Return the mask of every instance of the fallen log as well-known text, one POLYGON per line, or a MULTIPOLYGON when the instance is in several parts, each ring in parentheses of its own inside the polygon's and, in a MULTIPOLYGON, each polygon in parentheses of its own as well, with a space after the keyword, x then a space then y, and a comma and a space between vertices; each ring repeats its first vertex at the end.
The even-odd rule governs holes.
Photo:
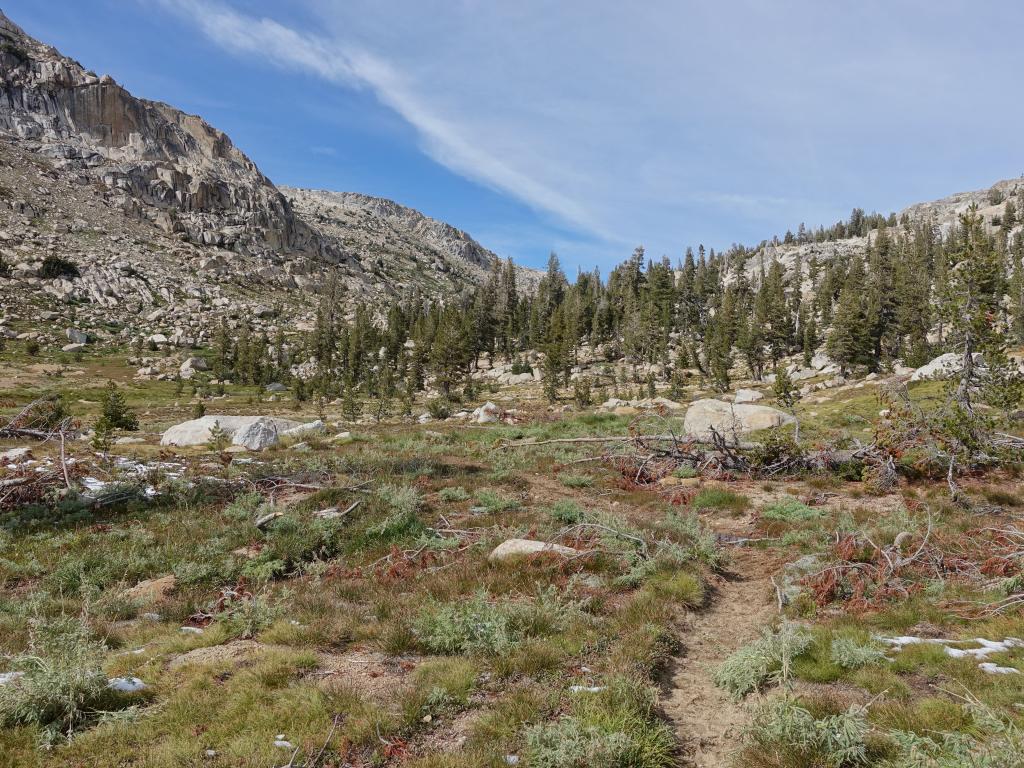
MULTIPOLYGON (((533 447, 554 444, 588 444, 643 442, 647 441, 656 442, 669 442, 681 445, 687 445, 715 447, 716 443, 711 440, 689 437, 681 437, 674 435, 638 435, 634 436, 606 436, 571 438, 556 438, 539 441, 531 438, 515 441, 501 440, 501 448, 514 448, 533 447)), ((739 442, 731 445, 740 450, 751 450, 759 445, 755 442, 739 442)))

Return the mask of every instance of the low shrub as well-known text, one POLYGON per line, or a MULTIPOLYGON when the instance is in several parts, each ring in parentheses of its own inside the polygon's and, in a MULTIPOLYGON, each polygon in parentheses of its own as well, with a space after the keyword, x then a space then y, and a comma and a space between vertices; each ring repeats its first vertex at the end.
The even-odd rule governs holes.
POLYGON ((831 644, 831 658, 834 663, 845 669, 856 669, 871 664, 879 662, 885 659, 885 653, 880 649, 871 645, 862 645, 849 638, 835 638, 831 644))
POLYGON ((700 491, 691 503, 691 508, 695 510, 713 509, 740 512, 746 509, 749 504, 749 499, 745 496, 733 492, 727 489, 718 487, 710 487, 700 491))
POLYGON ((554 722, 534 725, 526 730, 526 754, 528 766, 540 768, 665 768, 676 764, 676 745, 672 732, 656 715, 653 692, 644 683, 627 678, 611 680, 602 692, 594 694, 585 694, 574 703, 572 713, 554 722))
POLYGON ((767 684, 783 682, 789 678, 791 662, 811 645, 813 637, 806 629, 790 623, 785 623, 775 632, 766 629, 761 638, 731 654, 714 672, 714 683, 729 692, 734 698, 739 699, 767 684))
POLYGON ((805 451, 796 443, 793 433, 779 428, 768 429, 761 442, 756 444, 754 448, 747 454, 753 469, 760 470, 797 463, 802 459, 805 451))
POLYGON ((430 416, 435 419, 440 420, 446 419, 452 415, 452 404, 450 400, 443 398, 430 399, 426 404, 427 410, 430 416))
POLYGON ((578 524, 584 521, 586 517, 586 513, 577 503, 570 500, 561 500, 556 502, 548 507, 548 512, 553 520, 564 525, 573 525, 578 524))
POLYGON ((821 510, 811 507, 794 498, 787 498, 767 506, 761 513, 761 518, 781 522, 800 522, 818 519, 823 515, 821 510))
POLYGON ((281 608, 270 600, 268 596, 264 595, 251 595, 231 600, 227 602, 222 612, 217 615, 217 623, 223 627, 227 635, 232 638, 249 639, 254 637, 261 631, 271 626, 281 616, 281 608))
POLYGON ((448 487, 440 489, 438 493, 440 500, 448 503, 465 501, 470 498, 469 493, 462 487, 448 487))
POLYGON ((80 271, 75 263, 67 259, 56 255, 50 254, 45 257, 38 271, 38 277, 45 279, 70 278, 75 278, 80 276, 80 271))
POLYGON ((0 687, 0 726, 35 725, 41 727, 44 741, 53 742, 59 737, 68 737, 95 718, 98 712, 115 708, 123 697, 107 687, 107 678, 102 669, 105 648, 91 637, 87 627, 76 619, 61 619, 44 623, 34 631, 29 651, 13 658, 11 667, 22 675, 0 687))
POLYGON ((492 490, 484 489, 477 492, 476 497, 477 504, 483 512, 493 514, 517 509, 521 506, 519 500, 504 497, 492 490))
POLYGON ((418 514, 422 499, 416 489, 409 486, 400 486, 388 484, 381 487, 377 493, 380 500, 386 505, 390 512, 383 520, 367 529, 365 539, 370 543, 384 544, 393 542, 403 538, 419 536, 424 530, 424 525, 418 514))
POLYGON ((592 477, 586 475, 570 474, 563 473, 558 476, 558 480, 563 486, 571 488, 587 488, 593 486, 594 481, 592 477))
POLYGON ((420 645, 429 652, 449 655, 472 653, 504 655, 523 640, 530 637, 545 636, 561 630, 578 610, 576 605, 563 603, 552 589, 539 592, 532 601, 491 601, 484 592, 479 592, 469 599, 452 603, 434 603, 423 607, 413 624, 413 631, 420 645))
POLYGON ((762 746, 781 749, 793 756, 794 762, 788 764, 831 766, 835 768, 868 764, 868 752, 867 739, 870 728, 864 707, 851 706, 848 710, 817 719, 812 713, 789 698, 779 698, 768 703, 757 713, 750 735, 753 741, 762 746))

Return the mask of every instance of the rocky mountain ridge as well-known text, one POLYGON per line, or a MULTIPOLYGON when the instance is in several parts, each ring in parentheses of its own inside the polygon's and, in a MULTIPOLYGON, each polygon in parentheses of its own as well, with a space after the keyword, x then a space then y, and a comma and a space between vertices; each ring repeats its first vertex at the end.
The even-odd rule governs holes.
MULTIPOLYGON (((988 188, 952 194, 936 200, 909 205, 895 215, 898 222, 931 223, 942 236, 946 235, 958 222, 960 216, 975 205, 986 227, 991 231, 1000 227, 1006 200, 1014 200, 1018 210, 1018 223, 1008 231, 1011 237, 1024 231, 1024 223, 1019 221, 1020 213, 1024 208, 1024 177, 999 180, 988 188)), ((798 262, 806 266, 813 256, 820 263, 856 255, 866 256, 869 244, 877 235, 877 230, 872 230, 865 236, 857 236, 821 242, 788 243, 772 241, 764 242, 747 262, 748 277, 755 278, 773 261, 778 261, 790 274, 798 262)))
POLYGON ((0 13, 0 325, 38 320, 41 308, 87 327, 101 338, 105 328, 118 328, 114 335, 160 335, 200 343, 224 317, 235 327, 244 319, 270 330, 285 319, 292 328, 310 321, 320 288, 332 274, 343 282, 347 301, 364 300, 381 307, 412 285, 432 299, 446 299, 481 281, 498 258, 462 231, 391 202, 354 194, 278 189, 226 135, 199 118, 164 104, 135 97, 108 75, 100 76, 29 35, 0 13), (47 256, 69 260, 77 271, 40 278, 40 269, 47 256))

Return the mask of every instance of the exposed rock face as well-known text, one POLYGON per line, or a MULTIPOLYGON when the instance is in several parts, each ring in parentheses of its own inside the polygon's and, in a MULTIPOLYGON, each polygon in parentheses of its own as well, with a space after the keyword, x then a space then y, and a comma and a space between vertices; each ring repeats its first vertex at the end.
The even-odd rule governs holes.
MULTIPOLYGON (((281 187, 299 215, 326 235, 338 239, 351 256, 347 261, 347 267, 371 273, 400 291, 416 277, 417 284, 426 285, 435 282, 443 291, 445 282, 465 283, 484 280, 500 258, 463 231, 387 199, 350 192, 337 192, 281 187)), ((533 286, 539 277, 536 271, 520 269, 517 273, 521 287, 533 286)))
POLYGON ((734 436, 793 423, 796 419, 791 415, 772 407, 749 404, 733 404, 714 399, 701 399, 692 403, 686 413, 684 420, 684 431, 689 435, 697 437, 707 437, 713 429, 728 440, 734 436))
POLYGON ((205 445, 210 439, 215 423, 231 438, 233 444, 243 446, 253 450, 259 450, 277 442, 279 434, 302 426, 299 422, 286 419, 252 416, 208 415, 181 423, 168 429, 161 438, 161 445, 188 446, 205 445))
POLYGON ((108 76, 99 78, 51 47, 36 42, 4 16, 0 15, 0 129, 37 145, 39 153, 54 160, 54 166, 67 173, 79 173, 109 189, 114 203, 170 232, 181 232, 194 243, 228 246, 241 249, 316 250, 323 247, 316 234, 297 218, 285 198, 227 136, 196 116, 186 114, 167 105, 136 98, 108 76))

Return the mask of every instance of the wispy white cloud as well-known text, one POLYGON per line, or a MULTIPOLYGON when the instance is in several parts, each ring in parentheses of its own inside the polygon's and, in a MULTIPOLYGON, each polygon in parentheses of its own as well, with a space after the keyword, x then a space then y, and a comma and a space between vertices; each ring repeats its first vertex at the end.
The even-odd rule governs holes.
POLYGON ((196 23, 204 34, 214 42, 233 53, 260 56, 277 65, 314 75, 342 86, 371 89, 381 102, 397 112, 419 132, 424 149, 435 159, 456 172, 513 195, 528 204, 596 234, 610 235, 577 203, 510 165, 465 137, 459 125, 436 114, 398 71, 385 60, 348 42, 299 31, 269 18, 249 15, 222 4, 205 0, 158 0, 164 7, 196 23))
MULTIPOLYGON (((1023 160, 1014 131, 987 130, 984 143, 970 140, 979 130, 979 105, 997 105, 1000 125, 1024 124, 1024 101, 1011 98, 1024 55, 1014 36, 1024 22, 1024 8, 1003 6, 998 26, 966 0, 868 0, 854 4, 752 0, 713 4, 691 0, 654 0, 626 5, 619 0, 486 2, 475 0, 295 0, 283 7, 264 0, 149 0, 178 13, 223 49, 347 88, 366 90, 415 129, 424 152, 453 171, 523 201, 561 225, 518 235, 533 248, 546 234, 586 258, 604 248, 606 265, 642 242, 652 255, 678 255, 687 245, 758 241, 800 224, 831 223, 855 206, 886 211, 1014 174, 1023 160)), ((517 233, 501 230, 510 243, 517 233)))

